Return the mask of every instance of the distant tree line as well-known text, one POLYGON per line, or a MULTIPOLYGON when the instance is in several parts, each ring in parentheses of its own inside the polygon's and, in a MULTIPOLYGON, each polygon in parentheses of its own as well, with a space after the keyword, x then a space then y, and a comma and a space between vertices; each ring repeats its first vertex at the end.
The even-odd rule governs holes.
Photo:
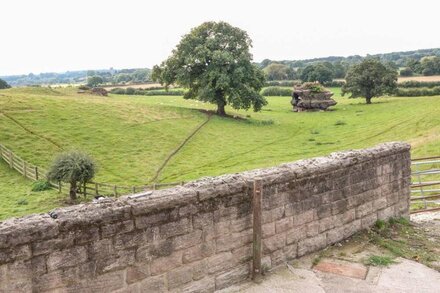
POLYGON ((117 70, 113 69, 81 71, 69 71, 62 73, 48 73, 20 75, 6 76, 0 77, 5 81, 12 86, 41 85, 45 84, 49 85, 58 84, 66 84, 89 83, 89 78, 93 85, 104 84, 102 83, 111 84, 119 84, 142 83, 151 81, 150 76, 151 70, 146 68, 139 69, 127 69, 117 70))
POLYGON ((415 74, 422 75, 436 75, 440 74, 440 48, 436 49, 427 49, 403 52, 396 52, 384 54, 368 55, 364 57, 357 55, 346 57, 330 57, 301 60, 291 60, 275 61, 267 59, 258 64, 262 68, 266 75, 267 81, 284 80, 294 80, 299 79, 305 82, 318 81, 322 83, 329 82, 335 79, 341 79, 345 77, 350 67, 357 64, 366 59, 377 59, 390 68, 400 71, 400 76, 411 76, 415 74))

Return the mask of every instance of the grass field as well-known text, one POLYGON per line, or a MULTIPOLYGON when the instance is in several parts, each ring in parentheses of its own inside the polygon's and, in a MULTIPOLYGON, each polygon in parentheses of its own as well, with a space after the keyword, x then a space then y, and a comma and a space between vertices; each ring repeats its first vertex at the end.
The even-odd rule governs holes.
MULTIPOLYGON (((0 142, 26 160, 46 168, 56 153, 71 149, 81 149, 90 153, 98 163, 99 170, 96 180, 120 185, 136 185, 149 183, 157 176, 157 182, 170 182, 195 179, 201 177, 242 171, 254 168, 271 166, 284 162, 326 154, 334 151, 367 147, 384 141, 403 140, 410 142, 413 147, 413 156, 440 155, 440 97, 398 98, 382 98, 373 100, 373 105, 365 105, 362 99, 351 100, 340 96, 339 89, 333 89, 338 103, 331 112, 292 113, 289 97, 268 97, 269 105, 259 113, 228 110, 230 114, 237 115, 242 119, 224 118, 213 116, 209 119, 205 111, 215 108, 211 105, 174 96, 127 96, 113 95, 106 97, 79 95, 71 88, 58 89, 42 88, 16 88, 0 91, 0 142), (204 125, 186 142, 182 144, 200 125, 204 125)), ((0 183, 0 196, 16 194, 16 202, 31 185, 20 178, 14 185, 0 183)), ((12 176, 9 169, 2 167, 0 171, 0 176, 12 176)))
POLYGON ((46 212, 51 209, 63 204, 64 197, 60 196, 55 190, 50 190, 39 192, 31 192, 32 182, 23 178, 15 172, 11 171, 7 165, 2 161, 0 161, 0 221, 12 216, 20 216, 32 213, 46 212))

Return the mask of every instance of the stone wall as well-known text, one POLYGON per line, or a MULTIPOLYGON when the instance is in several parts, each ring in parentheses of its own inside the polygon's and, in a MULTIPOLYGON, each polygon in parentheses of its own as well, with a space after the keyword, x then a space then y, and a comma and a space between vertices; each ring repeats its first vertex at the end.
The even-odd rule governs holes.
POLYGON ((364 228, 371 226, 378 219, 408 215, 410 174, 410 146, 403 143, 386 143, 370 149, 335 153, 329 156, 290 163, 271 168, 198 180, 179 187, 159 191, 147 196, 127 197, 97 204, 84 204, 56 210, 59 218, 55 220, 46 215, 34 215, 0 223, 0 292, 40 292, 44 291, 79 292, 210 292, 224 288, 249 277, 251 265, 252 231, 251 189, 253 180, 258 177, 263 180, 263 266, 271 267, 339 241, 364 228))

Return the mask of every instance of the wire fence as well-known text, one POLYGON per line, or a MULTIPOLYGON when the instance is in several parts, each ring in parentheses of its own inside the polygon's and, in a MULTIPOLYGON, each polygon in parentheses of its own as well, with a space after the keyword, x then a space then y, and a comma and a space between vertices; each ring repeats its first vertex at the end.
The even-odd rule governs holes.
MULTIPOLYGON (((82 194, 84 197, 89 196, 108 196, 117 197, 123 195, 132 194, 140 192, 166 188, 184 184, 185 181, 169 183, 157 183, 134 186, 124 186, 90 181, 79 186, 78 187, 77 193, 82 194)), ((21 158, 9 149, 4 146, 5 145, 0 144, 0 157, 10 168, 15 170, 26 178, 34 181, 41 180, 47 180, 46 175, 48 170, 30 163, 21 158)), ((69 194, 70 184, 61 182, 48 181, 52 188, 56 189, 61 193, 69 194)))

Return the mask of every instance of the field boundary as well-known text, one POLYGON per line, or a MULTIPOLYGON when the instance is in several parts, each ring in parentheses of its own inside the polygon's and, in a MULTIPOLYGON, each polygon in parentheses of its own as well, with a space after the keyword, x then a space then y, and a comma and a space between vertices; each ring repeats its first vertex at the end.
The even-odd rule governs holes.
MULTIPOLYGON (((88 195, 97 196, 111 196, 116 197, 129 194, 151 190, 161 189, 167 187, 171 187, 184 184, 184 181, 167 183, 156 183, 138 186, 123 186, 106 183, 102 183, 91 181, 78 187, 77 192, 85 197, 88 195)), ((33 181, 42 180, 47 180, 46 175, 48 171, 44 168, 35 165, 24 160, 2 144, 0 144, 0 158, 12 169, 20 173, 24 177, 33 181)), ((59 182, 49 182, 52 188, 56 189, 60 193, 69 194, 70 184, 59 182)))

